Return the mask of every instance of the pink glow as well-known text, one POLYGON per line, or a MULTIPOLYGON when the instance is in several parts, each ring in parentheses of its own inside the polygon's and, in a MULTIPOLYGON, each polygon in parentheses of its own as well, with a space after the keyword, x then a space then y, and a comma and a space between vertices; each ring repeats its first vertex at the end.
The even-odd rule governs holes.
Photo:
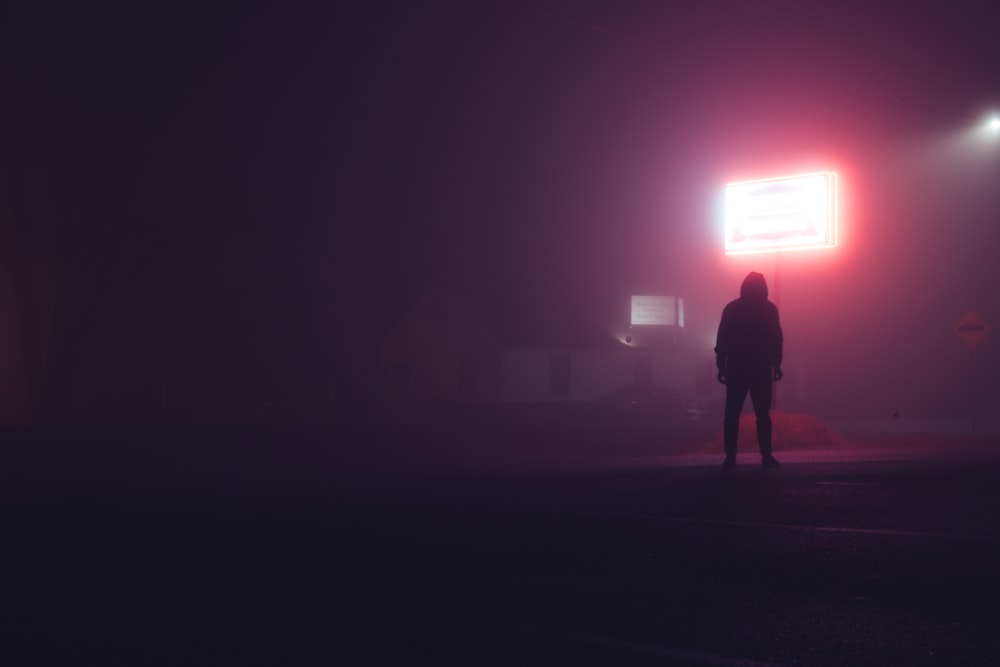
POLYGON ((730 255, 835 247, 837 243, 837 219, 838 209, 837 174, 831 171, 731 183, 726 186, 725 252, 730 255))

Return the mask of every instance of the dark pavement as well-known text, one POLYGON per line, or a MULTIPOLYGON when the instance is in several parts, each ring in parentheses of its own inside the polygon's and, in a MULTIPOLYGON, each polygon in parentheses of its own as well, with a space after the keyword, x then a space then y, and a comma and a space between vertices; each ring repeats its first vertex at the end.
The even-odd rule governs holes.
POLYGON ((286 664, 637 665, 994 665, 999 653, 1000 442, 961 449, 933 447, 925 441, 916 455, 898 448, 888 453, 787 452, 781 470, 761 472, 749 453, 734 474, 719 471, 720 456, 619 459, 511 470, 386 479, 371 476, 330 484, 172 469, 170 475, 123 468, 105 476, 6 472, 3 492, 5 536, 0 623, 5 664, 286 664))

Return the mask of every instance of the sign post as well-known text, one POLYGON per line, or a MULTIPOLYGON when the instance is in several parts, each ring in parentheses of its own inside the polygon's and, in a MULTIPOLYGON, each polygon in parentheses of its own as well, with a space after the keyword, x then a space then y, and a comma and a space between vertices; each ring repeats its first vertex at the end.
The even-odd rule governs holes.
POLYGON ((975 433, 976 429, 977 403, 975 349, 982 341, 989 330, 989 326, 981 316, 974 310, 968 310, 953 327, 955 332, 970 349, 970 380, 972 419, 972 432, 975 433))

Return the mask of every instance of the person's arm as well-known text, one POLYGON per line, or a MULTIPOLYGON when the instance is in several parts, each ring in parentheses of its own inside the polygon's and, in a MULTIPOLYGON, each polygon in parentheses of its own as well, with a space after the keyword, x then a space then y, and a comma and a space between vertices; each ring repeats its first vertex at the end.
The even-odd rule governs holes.
POLYGON ((720 322, 717 334, 717 339, 715 348, 717 369, 717 379, 721 384, 726 384, 729 352, 731 345, 730 341, 731 331, 730 316, 728 310, 724 310, 720 322))
POLYGON ((782 366, 783 358, 783 333, 780 324, 779 312, 775 306, 774 311, 773 335, 771 356, 774 380, 779 381, 783 376, 782 366))

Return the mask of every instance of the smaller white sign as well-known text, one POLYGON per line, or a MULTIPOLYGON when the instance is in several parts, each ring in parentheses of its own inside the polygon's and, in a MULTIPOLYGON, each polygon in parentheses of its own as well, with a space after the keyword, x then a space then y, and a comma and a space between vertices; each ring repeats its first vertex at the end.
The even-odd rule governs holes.
POLYGON ((679 321, 677 316, 679 299, 671 296, 639 296, 631 296, 631 325, 677 325, 679 321))

